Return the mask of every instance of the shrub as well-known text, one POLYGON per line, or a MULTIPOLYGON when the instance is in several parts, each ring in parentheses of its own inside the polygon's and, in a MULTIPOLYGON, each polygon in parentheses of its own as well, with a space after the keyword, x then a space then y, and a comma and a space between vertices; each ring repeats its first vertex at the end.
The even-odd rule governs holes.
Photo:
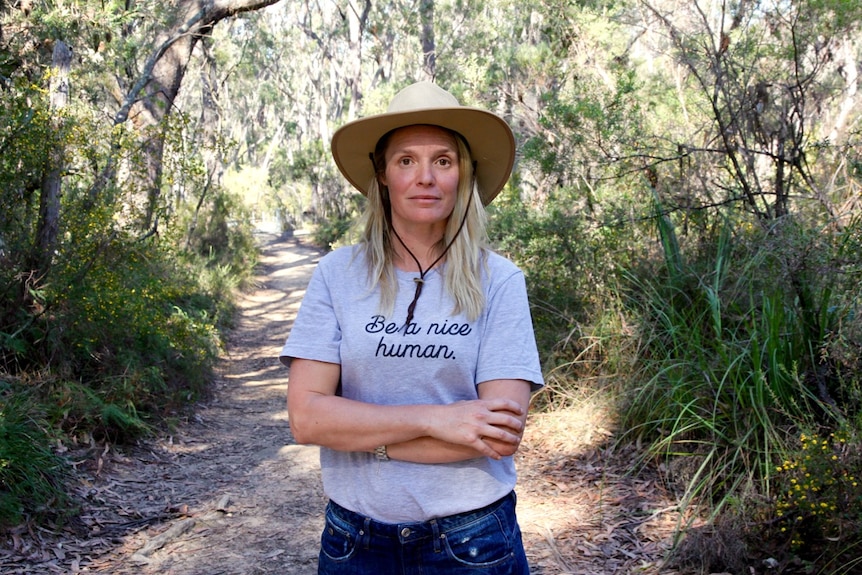
MULTIPOLYGON (((50 297, 57 309, 56 324, 48 326, 52 335, 52 356, 59 358, 57 367, 88 384, 105 403, 134 408, 139 412, 155 414, 199 396, 209 378, 209 370, 217 357, 219 337, 216 327, 223 309, 218 298, 230 301, 230 294, 204 292, 192 266, 187 265, 171 251, 153 244, 143 244, 114 240, 101 258, 93 262, 89 273, 82 278, 65 282, 70 287, 61 293, 52 292, 50 297)), ((76 273, 77 267, 70 267, 63 275, 76 273)))
POLYGON ((858 552, 850 553, 862 545, 862 454, 857 434, 845 428, 828 434, 802 433, 799 437, 798 448, 776 468, 775 528, 772 536, 788 544, 792 552, 806 562, 816 562, 828 558, 833 572, 843 572, 841 567, 856 557, 855 566, 859 565, 858 552))
POLYGON ((354 217, 338 217, 334 218, 330 218, 315 225, 312 234, 312 242, 317 246, 329 250, 338 245, 340 240, 350 231, 354 223, 354 217))
POLYGON ((543 212, 531 211, 518 200, 504 195, 495 203, 490 211, 489 234, 493 247, 515 262, 525 274, 539 349, 548 352, 555 348, 577 324, 587 318, 590 295, 595 293, 595 286, 590 284, 594 271, 590 264, 592 259, 591 248, 581 218, 574 213, 552 204, 543 212))

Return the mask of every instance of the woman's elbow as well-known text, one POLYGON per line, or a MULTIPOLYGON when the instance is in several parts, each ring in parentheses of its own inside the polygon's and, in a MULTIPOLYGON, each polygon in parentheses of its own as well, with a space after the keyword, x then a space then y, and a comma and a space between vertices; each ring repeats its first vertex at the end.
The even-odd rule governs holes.
POLYGON ((288 404, 288 422, 292 437, 295 443, 302 445, 310 445, 315 443, 304 413, 301 409, 292 409, 288 404))
POLYGON ((319 442, 314 435, 304 423, 302 423, 301 418, 298 420, 294 418, 290 418, 289 423, 291 434, 295 443, 301 445, 319 445, 319 442))
POLYGON ((291 424, 291 432, 294 442, 299 445, 313 445, 314 443, 311 438, 306 436, 295 424, 291 424))

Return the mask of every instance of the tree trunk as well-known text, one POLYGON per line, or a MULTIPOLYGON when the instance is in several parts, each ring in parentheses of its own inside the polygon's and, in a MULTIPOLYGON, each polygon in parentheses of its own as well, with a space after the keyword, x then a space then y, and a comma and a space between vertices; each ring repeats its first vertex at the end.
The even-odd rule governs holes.
POLYGON ((348 114, 348 119, 354 119, 358 113, 362 95, 362 40, 371 6, 371 0, 364 0, 362 8, 351 2, 348 13, 349 35, 349 47, 351 56, 350 63, 350 77, 348 81, 351 90, 348 114))
POLYGON ((420 0, 421 39, 421 43, 423 51, 423 72, 427 81, 434 81, 436 74, 436 48, 434 30, 434 0, 420 0))
POLYGON ((221 129, 221 114, 218 106, 219 84, 216 61, 211 50, 212 39, 208 36, 203 36, 200 46, 203 57, 203 67, 201 93, 201 115, 199 125, 199 135, 200 149, 203 156, 207 174, 205 185, 201 191, 188 229, 186 241, 186 249, 190 248, 195 234, 201 209, 211 189, 221 185, 224 169, 224 164, 218 144, 218 134, 221 129))
POLYGON ((49 155, 48 165, 41 184, 40 207, 34 255, 34 267, 43 273, 50 266, 59 228, 61 185, 62 172, 65 164, 64 155, 63 112, 68 102, 69 92, 69 74, 72 56, 72 51, 64 42, 58 40, 54 46, 52 60, 52 71, 50 87, 50 107, 52 113, 56 138, 49 155))

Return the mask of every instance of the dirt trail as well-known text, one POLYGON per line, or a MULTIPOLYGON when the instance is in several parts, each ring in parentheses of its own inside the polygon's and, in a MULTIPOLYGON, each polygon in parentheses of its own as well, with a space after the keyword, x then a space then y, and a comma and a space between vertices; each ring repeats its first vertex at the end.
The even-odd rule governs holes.
MULTIPOLYGON (((241 297, 238 322, 228 339, 211 400, 200 406, 189 420, 178 424, 176 434, 120 452, 109 447, 80 466, 80 492, 87 502, 77 522, 60 533, 39 532, 21 533, 13 540, 14 551, 0 557, 1 573, 106 573, 114 575, 256 575, 261 574, 308 575, 316 572, 317 545, 325 501, 321 491, 317 449, 293 444, 285 408, 286 372, 276 359, 321 251, 295 239, 262 236, 262 256, 256 290, 241 297)), ((610 426, 586 403, 581 411, 532 416, 518 458, 520 478, 518 511, 533 575, 649 573, 672 573, 659 567, 673 524, 673 504, 655 480, 627 475, 630 455, 606 447, 610 426)))

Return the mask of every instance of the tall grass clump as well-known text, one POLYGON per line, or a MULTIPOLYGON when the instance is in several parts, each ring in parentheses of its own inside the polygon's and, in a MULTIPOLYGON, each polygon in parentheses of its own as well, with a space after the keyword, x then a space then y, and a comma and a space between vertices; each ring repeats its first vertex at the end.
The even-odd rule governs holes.
POLYGON ((646 441, 649 458, 657 460, 678 492, 685 517, 694 509, 707 510, 711 518, 741 515, 752 532, 768 517, 776 521, 776 500, 784 486, 777 470, 799 448, 798 437, 801 429, 834 429, 858 416, 858 377, 851 364, 831 358, 835 340, 858 351, 861 340, 850 329, 858 302, 858 261, 848 262, 848 253, 841 246, 846 234, 807 229, 795 221, 777 221, 762 227, 725 220, 711 236, 712 240, 691 246, 682 244, 668 216, 656 217, 661 250, 660 265, 630 272, 627 301, 641 325, 638 370, 630 376, 622 422, 626 440, 646 441))
POLYGON ((51 434, 47 422, 40 417, 38 405, 33 401, 32 393, 21 383, 6 378, 0 381, 0 529, 11 527, 28 518, 45 519, 60 519, 70 507, 64 487, 67 469, 62 461, 50 448, 51 434))

